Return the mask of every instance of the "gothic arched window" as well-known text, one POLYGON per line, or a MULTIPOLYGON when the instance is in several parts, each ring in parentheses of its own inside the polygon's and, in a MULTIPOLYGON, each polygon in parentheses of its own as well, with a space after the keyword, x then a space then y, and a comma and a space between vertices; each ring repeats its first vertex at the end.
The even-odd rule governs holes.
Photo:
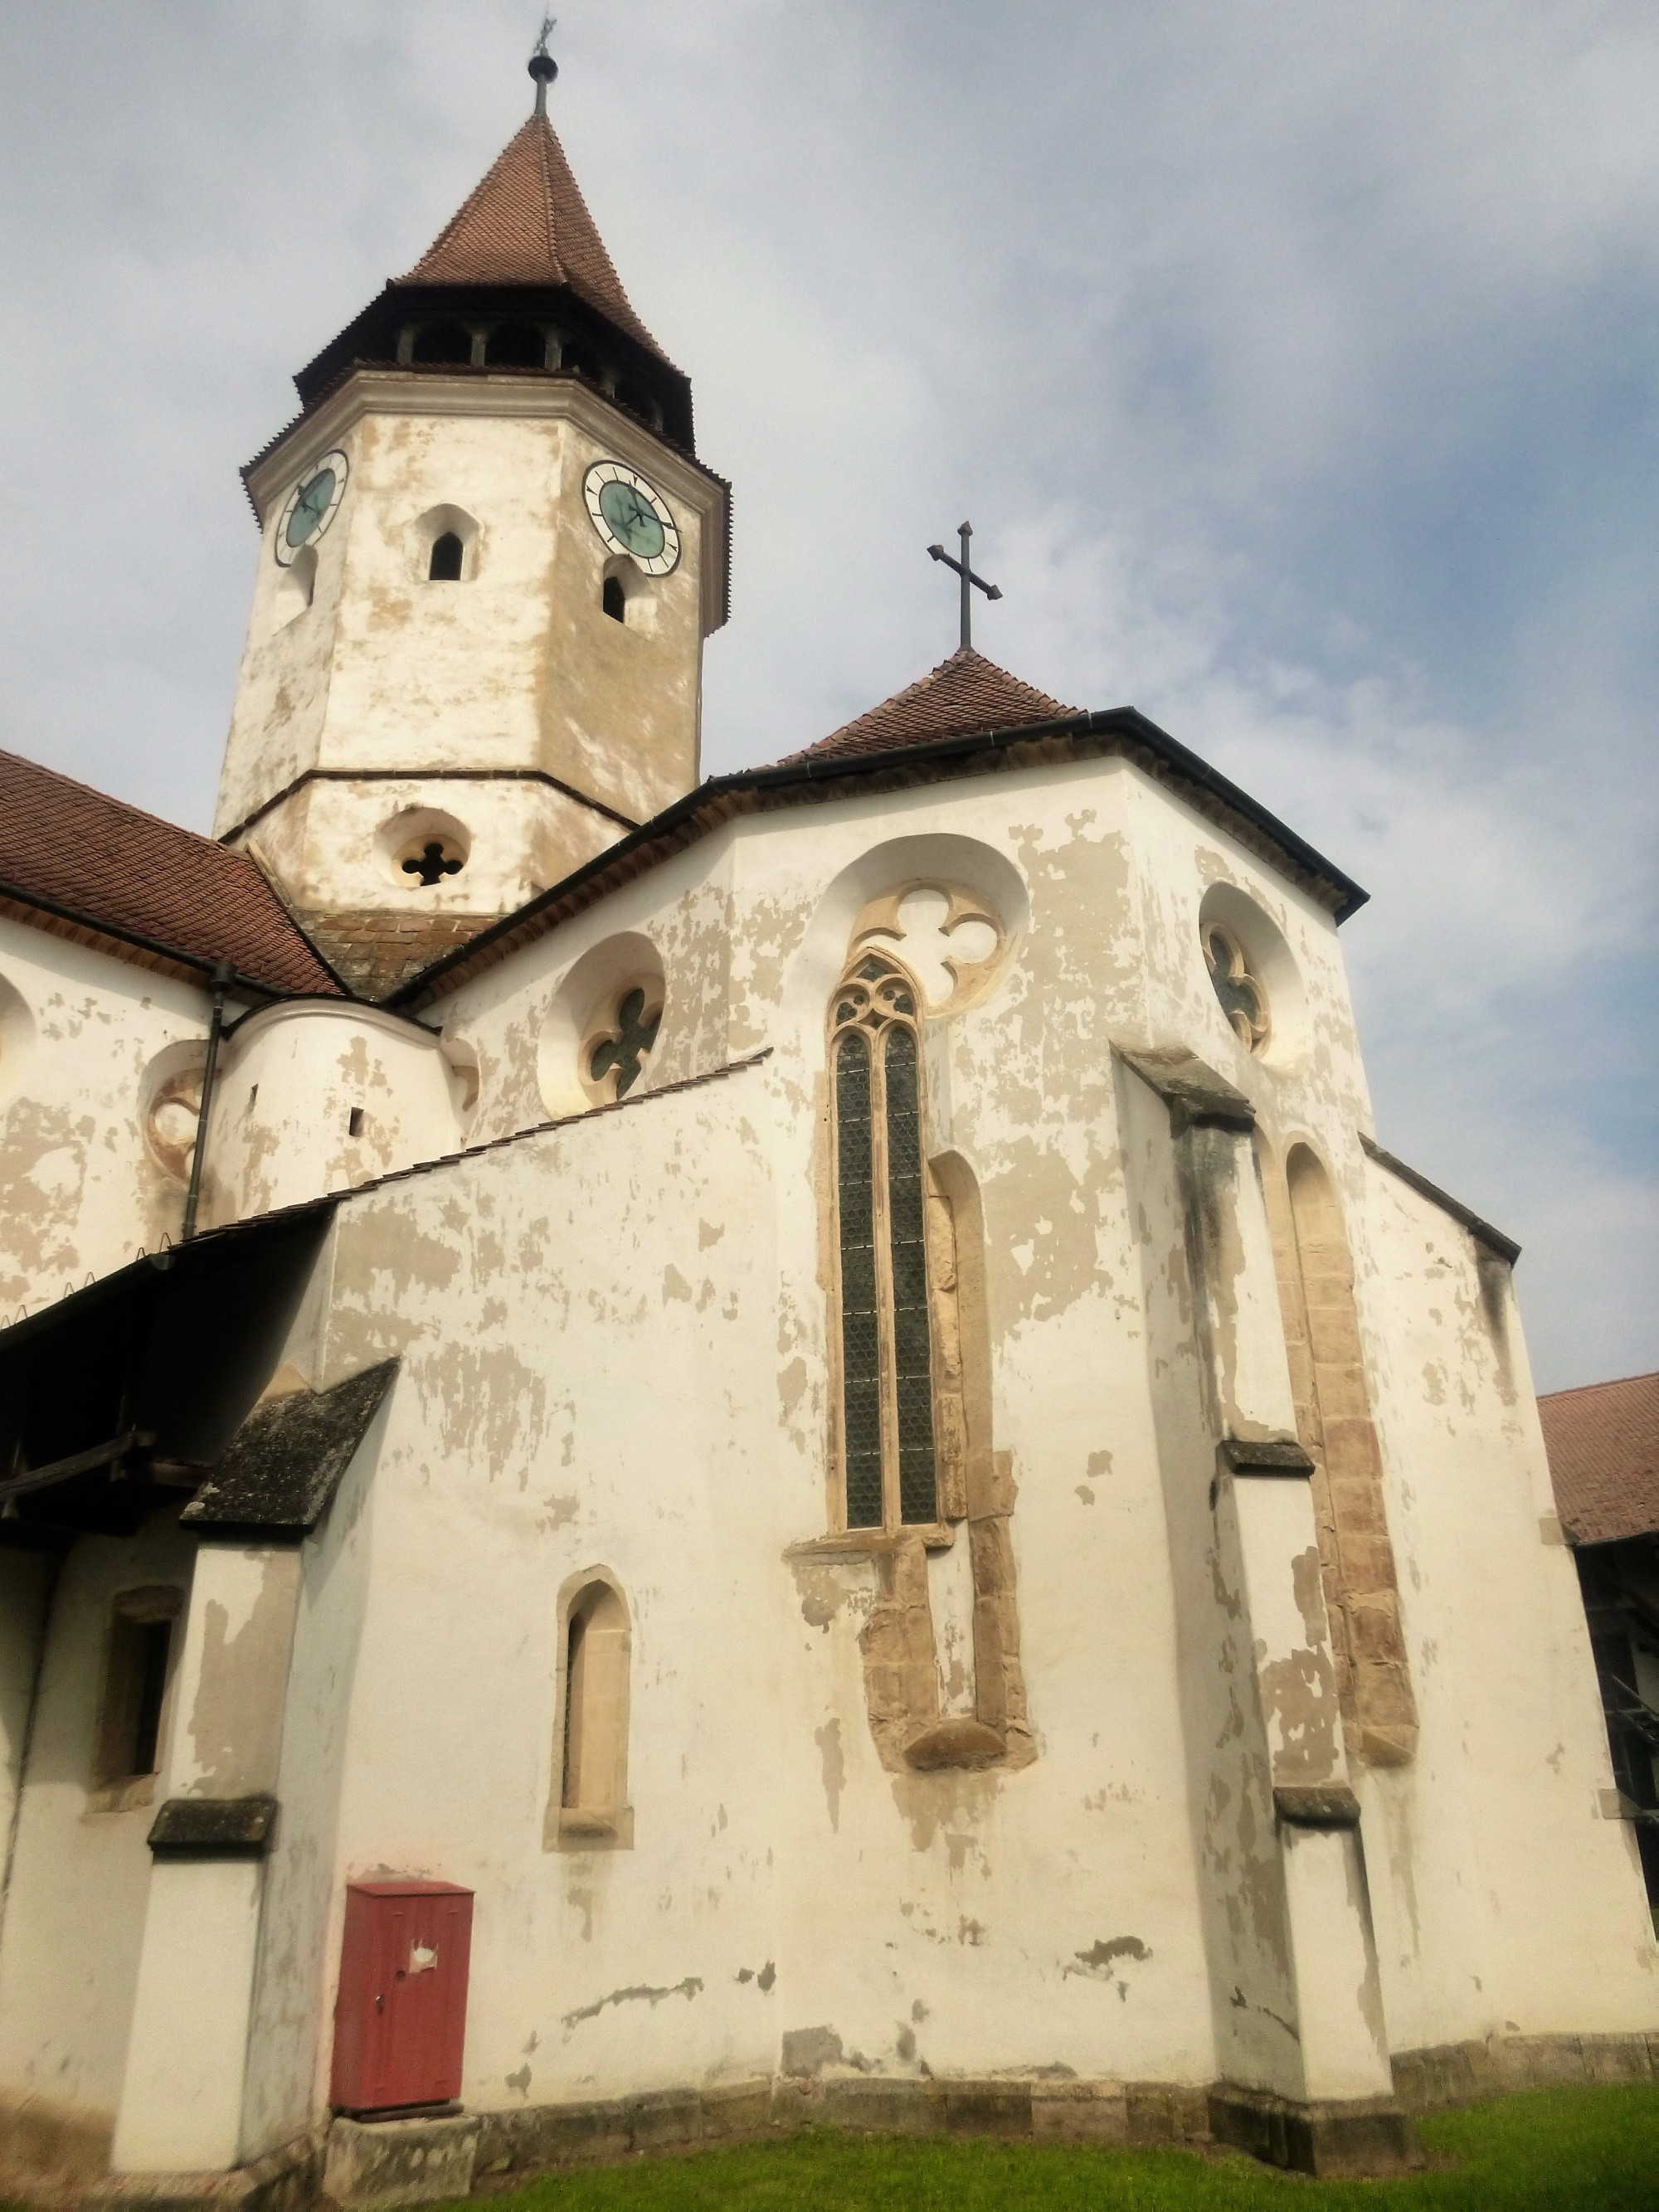
POLYGON ((933 1523, 938 1518, 931 1336, 921 1137, 920 1039, 915 987, 897 965, 880 954, 865 952, 849 970, 833 1001, 830 1039, 842 1395, 841 1436, 845 1520, 849 1529, 933 1523))
POLYGON ((626 622, 626 595, 619 577, 612 575, 605 578, 602 588, 602 608, 605 615, 620 623, 626 622))
POLYGON ((428 570, 428 580, 451 581, 462 580, 465 550, 461 538, 453 532, 444 532, 433 543, 428 570))

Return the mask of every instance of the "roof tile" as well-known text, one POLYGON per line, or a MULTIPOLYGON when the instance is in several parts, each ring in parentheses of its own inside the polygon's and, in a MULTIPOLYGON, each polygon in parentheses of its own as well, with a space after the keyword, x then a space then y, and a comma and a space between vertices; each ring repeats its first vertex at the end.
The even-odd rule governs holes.
POLYGON ((409 284, 564 286, 659 358, 667 359, 629 303, 553 128, 544 116, 531 116, 424 255, 399 282, 409 284))
POLYGON ((1576 1545, 1592 1545, 1659 1533, 1659 1373, 1650 1373, 1540 1396, 1538 1406, 1559 1516, 1570 1540, 1576 1545))
POLYGON ((928 675, 788 760, 801 761, 857 757, 925 744, 952 737, 1050 720, 1080 712, 1028 685, 969 647, 963 647, 933 669, 928 675))
POLYGON ((26 901, 46 900, 90 924, 136 936, 197 963, 228 959, 243 977, 284 994, 342 995, 338 985, 251 859, 20 757, 0 750, 0 884, 26 901))

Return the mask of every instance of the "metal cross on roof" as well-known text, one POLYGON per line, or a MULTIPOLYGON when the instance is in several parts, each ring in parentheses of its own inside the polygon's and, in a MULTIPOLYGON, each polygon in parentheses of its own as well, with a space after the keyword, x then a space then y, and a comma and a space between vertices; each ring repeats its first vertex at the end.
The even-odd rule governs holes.
POLYGON ((972 535, 972 525, 965 520, 958 528, 961 553, 960 562, 948 555, 941 544, 932 544, 927 550, 932 558, 956 571, 961 580, 961 648, 965 651, 971 648, 971 587, 978 587, 991 601, 1001 599, 1000 589, 978 575, 969 566, 969 541, 972 535))
POLYGON ((544 16, 536 46, 527 65, 529 73, 536 83, 534 113, 545 116, 548 85, 557 76, 558 66, 548 50, 548 39, 556 26, 556 19, 550 15, 544 16))

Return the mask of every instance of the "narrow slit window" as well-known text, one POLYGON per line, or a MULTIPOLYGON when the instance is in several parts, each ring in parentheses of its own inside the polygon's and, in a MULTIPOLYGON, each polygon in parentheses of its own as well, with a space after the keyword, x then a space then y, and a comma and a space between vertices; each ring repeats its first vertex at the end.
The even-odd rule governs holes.
POLYGON ((581 1613, 573 1613, 568 1626, 567 1646, 567 1680, 563 1736, 562 1803, 567 1809, 581 1804, 580 1788, 582 1734, 580 1715, 586 1691, 584 1654, 586 1620, 581 1613))
POLYGON ((428 573, 430 580, 455 581, 463 579, 464 544, 459 535, 453 532, 445 532, 434 540, 432 549, 428 573))
POLYGON ((96 1746, 94 1788, 100 1790, 116 1790, 151 1778, 158 1768, 179 1593, 167 1588, 125 1593, 116 1601, 109 1633, 103 1705, 96 1746))
POLYGON ((172 1636, 172 1622, 162 1620, 136 1625, 137 1693, 129 1771, 136 1777, 153 1774, 157 1767, 160 1730, 172 1636))
POLYGON ((626 623, 626 597, 620 579, 613 575, 605 578, 602 591, 602 605, 605 614, 618 623, 626 623))
POLYGON ((570 1602, 564 1630, 564 1684, 557 1800, 550 1840, 565 1848, 605 1848, 632 1843, 631 1816, 627 1802, 630 1638, 628 1609, 621 1593, 608 1579, 595 1579, 577 1592, 570 1602))
POLYGON ((932 1524, 938 1517, 930 1291, 926 1232, 926 1184, 921 1139, 920 1047, 914 986, 894 964, 872 954, 863 958, 837 991, 832 1010, 837 1279, 842 1381, 841 1455, 845 1524, 849 1529, 932 1524))

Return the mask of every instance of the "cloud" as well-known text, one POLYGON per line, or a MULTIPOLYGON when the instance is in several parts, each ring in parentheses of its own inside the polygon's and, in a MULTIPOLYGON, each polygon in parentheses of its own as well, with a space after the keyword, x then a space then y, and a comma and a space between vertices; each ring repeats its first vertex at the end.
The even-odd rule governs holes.
MULTIPOLYGON (((1247 787, 1373 891, 1346 933, 1382 1139, 1524 1240, 1521 1290, 1538 1373, 1550 1386, 1652 1362, 1653 698, 1659 665, 1651 489, 1659 459, 1659 27, 1649 5, 1394 0, 1317 10, 1282 0, 989 7, 984 1, 574 0, 560 15, 556 119, 636 307, 696 381, 700 449, 737 487, 734 619, 707 659, 706 766, 720 769, 791 750, 915 677, 954 642, 954 598, 922 549, 971 514, 978 558, 1007 595, 978 623, 983 647, 1048 691, 1091 705, 1133 702, 1247 787)), ((234 471, 294 410, 289 374, 428 243, 526 109, 531 11, 509 0, 271 0, 257 9, 160 0, 143 16, 99 1, 0 19, 0 185, 17 215, 0 245, 0 470, 9 581, 0 604, 0 740, 204 827, 246 615, 254 539, 234 471)))

